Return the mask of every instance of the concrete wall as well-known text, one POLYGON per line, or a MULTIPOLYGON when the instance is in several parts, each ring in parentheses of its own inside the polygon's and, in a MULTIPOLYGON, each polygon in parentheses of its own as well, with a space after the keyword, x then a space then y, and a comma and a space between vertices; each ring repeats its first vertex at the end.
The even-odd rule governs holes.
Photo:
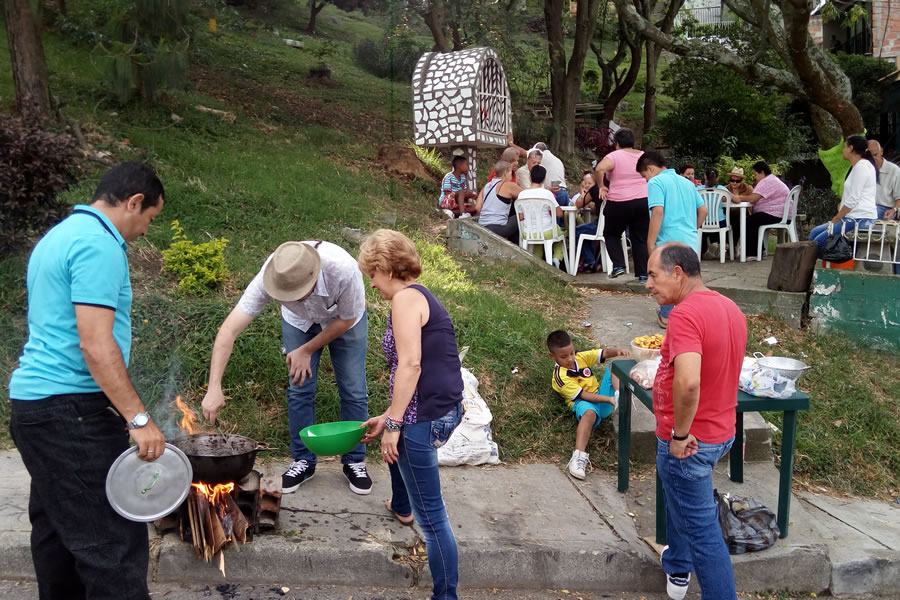
POLYGON ((810 301, 810 314, 813 328, 818 331, 841 331, 859 343, 900 352, 900 277, 862 272, 817 268, 814 275, 812 295, 810 301))
POLYGON ((452 251, 478 257, 484 260, 499 260, 512 262, 521 265, 531 265, 543 269, 547 274, 557 277, 564 282, 571 282, 573 278, 561 270, 550 265, 514 244, 479 225, 475 219, 465 218, 449 220, 447 226, 447 244, 452 251))

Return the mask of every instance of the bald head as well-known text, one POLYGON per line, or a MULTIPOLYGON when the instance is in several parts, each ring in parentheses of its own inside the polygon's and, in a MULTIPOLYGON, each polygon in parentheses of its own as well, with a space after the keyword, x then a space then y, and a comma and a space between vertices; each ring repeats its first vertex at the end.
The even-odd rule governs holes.
POLYGON ((880 168, 883 158, 883 149, 881 145, 877 140, 872 139, 868 141, 867 147, 869 152, 875 160, 879 167, 880 168))

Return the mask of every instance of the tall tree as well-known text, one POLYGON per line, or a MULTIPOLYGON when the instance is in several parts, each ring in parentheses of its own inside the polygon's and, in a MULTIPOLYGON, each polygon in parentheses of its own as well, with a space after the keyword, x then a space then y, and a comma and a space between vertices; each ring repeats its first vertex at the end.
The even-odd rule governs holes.
MULTIPOLYGON (((646 43, 646 76, 643 131, 645 133, 655 126, 658 118, 656 97, 657 93, 658 65, 663 46, 647 38, 646 43)), ((685 0, 668 0, 663 18, 657 25, 661 32, 665 34, 671 34, 675 24, 675 18, 678 12, 684 4, 685 0)), ((642 16, 649 19, 658 11, 658 0, 640 0, 638 4, 642 10, 639 11, 642 16)))
POLYGON ((305 30, 306 33, 312 35, 316 34, 316 23, 318 15, 327 4, 328 0, 321 0, 320 2, 316 2, 316 0, 308 0, 308 5, 310 9, 310 14, 307 26, 305 30))
POLYGON ((568 4, 565 0, 544 0, 544 11, 547 34, 550 62, 552 110, 553 114, 553 131, 550 145, 554 152, 566 154, 574 153, 575 109, 580 90, 585 60, 596 25, 601 0, 577 0, 577 7, 575 19, 575 38, 572 52, 567 64, 564 43, 563 20, 568 4))
POLYGON ((16 97, 17 110, 27 124, 43 125, 51 119, 51 109, 48 76, 38 20, 35 15, 30 0, 4 0, 4 10, 16 97))
MULTIPOLYGON (((595 55, 602 77, 599 98, 604 104, 604 121, 608 122, 614 119, 618 106, 633 87, 639 74, 642 60, 643 38, 626 27, 623 21, 617 19, 617 29, 618 43, 616 52, 611 59, 607 60, 602 57, 603 34, 591 41, 590 46, 595 55), (626 70, 618 71, 627 56, 629 57, 629 64, 626 70)), ((599 21, 601 29, 606 25, 606 20, 604 16, 599 21)), ((606 11, 604 6, 604 15, 606 11)))
POLYGON ((741 52, 716 41, 677 38, 664 32, 647 18, 641 15, 625 0, 613 0, 620 16, 646 39, 678 55, 705 58, 726 66, 745 76, 770 85, 794 97, 810 103, 812 119, 819 142, 824 147, 833 147, 844 136, 862 132, 864 125, 859 110, 853 105, 850 80, 831 57, 814 42, 809 32, 810 6, 806 0, 724 0, 725 4, 757 34, 755 51, 741 52), (767 47, 773 50, 784 66, 773 66, 759 59, 767 47))

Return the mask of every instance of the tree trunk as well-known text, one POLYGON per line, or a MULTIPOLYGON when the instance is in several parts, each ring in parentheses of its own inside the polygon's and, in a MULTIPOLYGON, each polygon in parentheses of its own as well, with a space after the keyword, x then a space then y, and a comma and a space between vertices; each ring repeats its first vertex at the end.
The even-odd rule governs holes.
POLYGON ((9 49, 12 66, 13 79, 16 95, 17 110, 26 123, 36 125, 44 125, 51 119, 51 112, 48 76, 38 23, 33 12, 30 0, 4 0, 4 7, 9 49))
POLYGON ((423 10, 421 14, 433 37, 437 50, 442 53, 446 53, 451 52, 451 46, 442 26, 444 21, 442 0, 432 0, 427 4, 428 10, 423 10))
POLYGON ((656 101, 657 87, 656 89, 658 63, 661 52, 661 48, 654 43, 648 40, 646 43, 647 50, 646 59, 646 82, 645 87, 643 133, 645 134, 656 125, 657 118, 657 108, 656 101))
POLYGON ((314 35, 316 32, 316 23, 317 17, 326 4, 326 0, 318 4, 313 0, 310 3, 310 15, 308 24, 305 30, 307 34, 314 35))
MULTIPOLYGON (((630 54, 630 62, 628 70, 625 76, 621 81, 617 82, 616 86, 604 104, 604 120, 609 121, 614 119, 616 110, 621 102, 634 86, 641 68, 643 42, 640 38, 636 36, 636 40, 628 43, 630 54)), ((627 31, 622 31, 623 35, 629 34, 627 31)))
POLYGON ((544 8, 550 58, 551 82, 551 95, 553 106, 553 132, 550 144, 552 150, 559 154, 570 154, 574 152, 575 133, 574 128, 575 108, 579 95, 585 60, 594 31, 599 10, 600 0, 578 0, 577 5, 575 39, 572 53, 567 65, 565 50, 563 44, 563 32, 562 28, 564 0, 545 0, 544 8))

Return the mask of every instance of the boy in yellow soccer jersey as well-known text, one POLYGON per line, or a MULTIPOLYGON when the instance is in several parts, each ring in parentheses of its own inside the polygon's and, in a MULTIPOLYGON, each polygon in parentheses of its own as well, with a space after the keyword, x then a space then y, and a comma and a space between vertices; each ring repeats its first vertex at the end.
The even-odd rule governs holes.
POLYGON ((574 478, 585 479, 585 469, 589 462, 589 456, 586 449, 592 431, 602 419, 612 414, 617 406, 618 396, 618 381, 607 366, 602 379, 599 383, 594 371, 597 364, 614 357, 630 355, 629 351, 615 348, 596 349, 576 352, 568 333, 561 329, 548 334, 547 345, 550 357, 556 362, 551 383, 554 390, 562 396, 574 413, 577 421, 575 448, 567 466, 568 471, 574 478))

